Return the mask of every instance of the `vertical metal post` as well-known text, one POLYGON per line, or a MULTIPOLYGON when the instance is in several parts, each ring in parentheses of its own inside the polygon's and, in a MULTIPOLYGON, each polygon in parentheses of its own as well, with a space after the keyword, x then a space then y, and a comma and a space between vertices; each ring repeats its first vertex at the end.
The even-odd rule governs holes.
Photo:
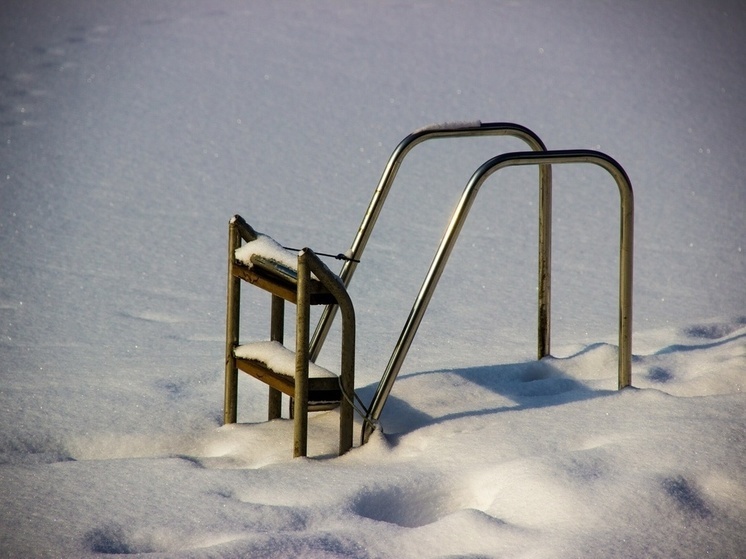
POLYGON ((228 247, 228 269, 227 292, 226 329, 224 412, 223 420, 225 424, 235 423, 237 419, 237 387, 238 377, 234 353, 234 349, 238 345, 239 335, 240 299, 240 279, 232 274, 235 250, 240 245, 240 236, 234 220, 229 222, 228 247))
POLYGON ((294 415, 294 457, 307 456, 308 404, 309 345, 310 317, 310 294, 309 290, 310 274, 306 255, 306 251, 301 251, 298 257, 297 274, 298 272, 297 297, 296 353, 294 415))
POLYGON ((355 340, 354 314, 351 303, 342 308, 343 318, 342 349, 340 379, 341 389, 343 393, 340 410, 339 455, 343 454, 353 447, 353 423, 354 415, 352 402, 354 398, 355 340))
POLYGON ((315 274, 336 300, 342 315, 342 337, 340 386, 343 393, 340 408, 339 455, 343 454, 353 447, 353 408, 355 373, 355 316, 353 303, 343 284, 316 255, 311 249, 305 248, 304 253, 311 271, 315 274))
POLYGON ((540 193, 539 200, 538 269, 538 305, 537 328, 537 358, 540 359, 551 354, 551 262, 552 240, 552 183, 551 166, 543 163, 539 168, 540 193))
POLYGON ((620 233, 620 269, 619 302, 619 360, 618 389, 622 389, 631 385, 632 333, 633 285, 633 244, 634 222, 634 206, 633 193, 629 179, 621 167, 616 164, 607 169, 614 175, 619 187, 621 200, 620 233))
MULTIPOLYGON (((282 343, 284 342, 284 300, 279 296, 272 294, 271 299, 271 316, 270 339, 282 343)), ((268 420, 281 418, 282 392, 270 386, 268 398, 268 420)))

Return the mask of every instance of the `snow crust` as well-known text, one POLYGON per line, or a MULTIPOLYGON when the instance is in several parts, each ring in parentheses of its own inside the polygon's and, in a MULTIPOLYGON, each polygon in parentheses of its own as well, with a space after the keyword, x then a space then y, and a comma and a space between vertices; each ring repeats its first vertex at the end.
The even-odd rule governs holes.
MULTIPOLYGON (((0 12, 0 512, 0 557, 43 558, 125 555, 180 558, 718 558, 746 557, 746 254, 746 195, 741 158, 746 127, 746 7, 739 0, 669 3, 585 0, 436 2, 315 0, 309 3, 160 0, 152 2, 6 0, 0 12), (401 139, 427 122, 472 122, 516 122, 535 130, 550 149, 597 148, 623 164, 636 191, 632 389, 616 391, 619 201, 612 179, 594 167, 553 167, 552 357, 536 360, 537 176, 530 168, 497 172, 482 186, 370 443, 337 458, 339 413, 322 411, 309 417, 309 459, 292 459, 292 421, 266 421, 267 386, 241 374, 237 425, 222 425, 227 222, 236 213, 288 243, 336 254, 352 240, 389 155, 401 139)), ((420 144, 406 157, 349 289, 356 309, 356 394, 369 403, 455 204, 474 169, 498 153, 526 149, 512 137, 438 139, 420 144)), ((242 286, 241 344, 268 339, 270 308, 266 292, 242 286)), ((317 363, 338 370, 339 324, 335 326, 317 363)), ((294 319, 288 305, 285 338, 292 345, 294 319)))

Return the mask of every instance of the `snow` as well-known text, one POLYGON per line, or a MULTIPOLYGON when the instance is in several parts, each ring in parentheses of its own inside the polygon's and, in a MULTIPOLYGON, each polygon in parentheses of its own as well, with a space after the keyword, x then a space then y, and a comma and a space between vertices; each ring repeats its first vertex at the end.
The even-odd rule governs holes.
POLYGON ((245 243, 235 251, 235 260, 250 267, 252 266, 251 257, 256 254, 279 263, 292 270, 297 269, 297 254, 287 250, 275 240, 271 237, 260 233, 255 240, 245 243))
MULTIPOLYGON (((235 357, 243 359, 247 359, 259 361, 274 371, 287 376, 295 377, 295 352, 290 350, 278 342, 274 341, 266 341, 264 342, 257 342, 241 345, 235 348, 234 353, 235 357)), ((309 378, 320 377, 335 378, 337 375, 313 363, 309 363, 309 378)))
MULTIPOLYGON (((0 557, 85 557, 144 553, 157 557, 294 557, 733 558, 746 556, 746 421, 744 393, 746 342, 746 192, 740 158, 746 126, 746 9, 741 2, 524 1, 299 3, 169 0, 139 3, 29 0, 4 2, 0 17, 0 557), (227 223, 234 213, 288 245, 337 254, 349 247, 388 157, 402 137, 430 122, 516 122, 534 130, 551 149, 600 149, 624 165, 636 192, 632 388, 616 391, 619 195, 607 173, 589 166, 553 168, 552 357, 536 361, 536 170, 507 168, 484 183, 370 442, 337 458, 338 412, 316 412, 309 421, 309 459, 292 459, 292 421, 266 421, 266 387, 243 373, 239 381, 239 424, 222 426, 227 223)), ((350 287, 357 318, 356 393, 369 403, 452 210, 472 172, 491 156, 526 147, 512 138, 452 138, 423 143, 407 155, 350 287)), ((268 339, 269 297, 244 285, 241 343, 268 339)), ((320 356, 318 365, 338 370, 338 323, 320 356)), ((293 346, 292 320, 287 321, 286 345, 293 346)))
POLYGON ((443 130, 451 130, 468 127, 478 127, 481 125, 481 121, 461 121, 457 122, 453 122, 433 123, 420 128, 414 132, 421 132, 443 130))

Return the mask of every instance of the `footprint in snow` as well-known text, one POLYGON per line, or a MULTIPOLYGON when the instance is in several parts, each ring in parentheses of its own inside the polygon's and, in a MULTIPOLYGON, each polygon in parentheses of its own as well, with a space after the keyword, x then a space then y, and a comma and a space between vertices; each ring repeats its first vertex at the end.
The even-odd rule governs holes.
POLYGON ((112 523, 101 526, 90 531, 84 536, 84 542, 86 547, 91 551, 95 553, 118 555, 127 554, 150 553, 156 551, 145 542, 134 541, 135 539, 128 535, 122 526, 116 523, 112 523))
POLYGON ((697 487, 690 483, 684 477, 678 476, 664 479, 662 485, 663 489, 669 496, 673 498, 677 505, 686 512, 703 519, 712 516, 712 512, 697 487))
POLYGON ((396 486, 366 490, 359 495, 355 501, 353 509, 356 514, 363 517, 404 527, 418 527, 427 525, 437 521, 444 517, 463 509, 468 508, 460 497, 459 492, 437 483, 420 483, 416 487, 396 486))
POLYGON ((662 367, 652 367, 648 372, 646 376, 651 381, 657 383, 666 383, 672 380, 675 376, 670 371, 662 367))
POLYGON ((746 317, 740 317, 732 322, 722 322, 694 325, 684 330, 687 336, 700 339, 715 340, 725 337, 742 328, 746 325, 746 317))

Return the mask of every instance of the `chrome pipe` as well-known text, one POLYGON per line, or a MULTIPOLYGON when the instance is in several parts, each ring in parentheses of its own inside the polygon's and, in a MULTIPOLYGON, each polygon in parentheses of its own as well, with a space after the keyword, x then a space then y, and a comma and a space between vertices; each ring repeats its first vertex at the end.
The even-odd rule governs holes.
POLYGON ((310 329, 310 267, 308 263, 310 251, 301 251, 298 256, 297 265, 296 333, 295 374, 294 398, 293 402, 294 436, 294 457, 307 456, 308 406, 308 380, 309 372, 308 349, 308 337, 310 329))
POLYGON ((354 408, 353 410, 355 373, 355 342, 356 336, 354 307, 352 301, 341 280, 334 274, 328 268, 311 249, 305 248, 302 252, 302 256, 311 272, 316 275, 337 302, 342 314, 342 330, 340 380, 340 387, 343 394, 340 405, 339 455, 343 454, 352 448, 353 440, 354 408))
MULTIPOLYGON (((533 150, 539 152, 547 151, 544 143, 533 131, 519 124, 501 122, 493 123, 472 122, 474 123, 457 123, 429 126, 416 131, 404 138, 392 153, 389 159, 350 248, 352 260, 344 263, 339 275, 346 288, 350 283, 353 275, 369 239, 387 196, 405 157, 416 145, 435 138, 472 137, 479 136, 511 136, 522 140, 533 150)), ((549 354, 549 322, 551 271, 551 168, 547 165, 541 165, 539 171, 540 179, 539 286, 539 357, 549 354)), ((310 356, 312 361, 316 360, 330 329, 336 313, 336 306, 327 306, 321 315, 310 344, 310 356)))
POLYGON ((371 403, 368 417, 363 427, 363 441, 367 441, 380 415, 430 301, 470 209, 480 188, 487 178, 502 168, 523 165, 550 165, 572 163, 589 163, 598 165, 608 171, 616 181, 620 192, 621 210, 619 302, 619 344, 618 389, 631 385, 632 272, 633 256, 633 193, 630 181, 624 170, 614 159, 600 152, 589 150, 560 150, 541 153, 533 152, 519 152, 503 154, 489 160, 479 167, 469 180, 440 244, 371 403))
POLYGON ((238 344, 239 336, 240 294, 241 287, 239 278, 233 275, 232 271, 235 258, 235 251, 240 245, 240 230, 235 218, 229 222, 228 245, 228 262, 226 328, 225 368, 224 407, 223 420, 225 424, 235 423, 237 419, 237 388, 238 378, 234 350, 238 344))

